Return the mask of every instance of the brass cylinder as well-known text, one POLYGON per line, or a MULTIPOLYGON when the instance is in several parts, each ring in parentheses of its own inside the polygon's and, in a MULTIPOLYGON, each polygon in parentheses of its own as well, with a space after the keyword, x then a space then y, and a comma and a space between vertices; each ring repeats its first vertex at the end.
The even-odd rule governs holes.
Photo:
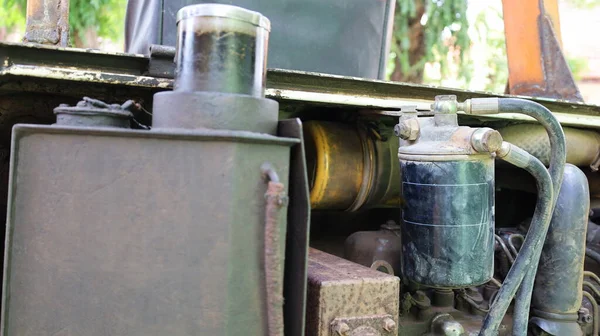
POLYGON ((385 141, 380 140, 365 128, 339 123, 320 121, 310 121, 304 124, 304 131, 310 187, 310 197, 312 209, 321 209, 355 211, 361 209, 386 206, 399 206, 399 168, 397 162, 398 139, 392 136, 385 141))

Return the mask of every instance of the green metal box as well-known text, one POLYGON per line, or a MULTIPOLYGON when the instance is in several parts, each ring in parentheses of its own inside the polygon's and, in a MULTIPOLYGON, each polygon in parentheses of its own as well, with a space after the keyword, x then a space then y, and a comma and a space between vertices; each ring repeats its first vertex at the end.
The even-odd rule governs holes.
MULTIPOLYGON (((274 167, 283 183, 287 186, 291 145, 298 140, 247 132, 203 130, 185 131, 143 131, 55 126, 16 125, 13 133, 2 320, 2 335, 178 335, 264 335, 266 327, 264 252, 265 193, 267 185, 261 174, 261 165, 267 161, 274 167)), ((279 211, 280 234, 285 237, 286 209, 279 211)), ((280 238, 278 249, 283 261, 285 238, 280 238)))

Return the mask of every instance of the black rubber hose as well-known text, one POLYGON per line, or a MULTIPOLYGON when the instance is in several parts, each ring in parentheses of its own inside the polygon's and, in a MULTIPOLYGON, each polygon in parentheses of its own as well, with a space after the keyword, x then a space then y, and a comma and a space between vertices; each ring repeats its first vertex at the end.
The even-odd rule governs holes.
MULTIPOLYGON (((563 182, 566 159, 566 139, 562 127, 558 121, 549 110, 540 104, 528 100, 512 98, 499 99, 499 108, 500 112, 517 112, 528 115, 536 119, 546 130, 550 139, 551 150, 549 170, 553 186, 553 194, 554 196, 551 208, 552 214, 563 182)), ((535 278, 542 249, 540 246, 533 257, 530 269, 525 276, 516 296, 514 317, 513 324, 513 335, 524 336, 527 334, 530 307, 535 278)), ((543 240, 545 239, 547 231, 543 235, 543 240)))
MULTIPOLYGON (((552 182, 554 196, 551 200, 548 211, 552 213, 562 183, 566 158, 566 141, 561 125, 548 109, 540 104, 527 100, 515 98, 501 98, 497 100, 499 113, 519 113, 527 115, 537 120, 548 132, 551 148, 549 170, 552 182)), ((526 335, 532 291, 542 246, 536 246, 531 255, 520 254, 517 259, 527 259, 524 278, 510 271, 504 282, 512 284, 514 279, 524 279, 513 286, 522 286, 517 296, 513 326, 513 335, 526 335)), ((503 295, 498 295, 496 301, 485 318, 480 335, 491 335, 497 333, 497 329, 514 295, 513 290, 506 290, 503 295), (494 309, 495 304, 502 308, 506 305, 506 309, 494 309)), ((542 243, 546 236, 548 225, 546 225, 544 231, 535 233, 541 235, 542 243)), ((526 241, 532 233, 531 227, 526 237, 526 241)), ((540 191, 538 182, 538 195, 540 191)), ((537 199, 540 200, 540 194, 537 199)))
POLYGON ((586 256, 590 258, 596 262, 596 263, 600 264, 600 253, 599 253, 594 250, 590 248, 586 248, 586 253, 585 251, 586 256))
POLYGON ((511 148, 505 151, 507 155, 498 154, 502 159, 524 169, 535 177, 537 185, 537 203, 529 230, 517 257, 502 284, 484 321, 479 336, 497 336, 499 326, 515 294, 527 272, 531 268, 536 252, 541 250, 552 215, 553 193, 553 186, 551 178, 547 169, 539 160, 528 153, 515 146, 505 143, 511 148))

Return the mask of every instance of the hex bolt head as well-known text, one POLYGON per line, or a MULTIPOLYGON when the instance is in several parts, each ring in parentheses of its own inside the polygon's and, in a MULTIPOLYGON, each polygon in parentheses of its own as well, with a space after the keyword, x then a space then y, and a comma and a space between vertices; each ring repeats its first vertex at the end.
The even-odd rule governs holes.
POLYGON ((347 336, 349 331, 350 331, 350 328, 347 323, 341 322, 337 321, 339 322, 334 322, 332 326, 332 330, 338 334, 336 335, 343 336, 347 336))
POLYGON ((387 331, 387 332, 391 332, 395 330, 396 326, 396 325, 395 321, 390 318, 385 318, 383 321, 383 329, 387 331))
POLYGON ((478 152, 494 153, 499 150, 502 146, 503 140, 501 135, 498 131, 488 128, 478 128, 472 135, 471 139, 471 143, 474 149, 478 152))
POLYGON ((420 128, 418 120, 414 118, 409 119, 401 120, 399 124, 395 125, 394 130, 395 135, 399 137, 403 140, 407 140, 412 141, 417 140, 420 132, 420 128))

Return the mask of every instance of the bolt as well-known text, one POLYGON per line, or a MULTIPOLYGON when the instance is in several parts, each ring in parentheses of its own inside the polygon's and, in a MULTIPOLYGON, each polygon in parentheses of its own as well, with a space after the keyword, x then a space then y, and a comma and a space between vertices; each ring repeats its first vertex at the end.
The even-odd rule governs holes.
POLYGON ((399 124, 395 125, 394 130, 395 135, 399 137, 404 140, 414 141, 418 138, 420 131, 419 121, 415 118, 411 118, 409 119, 402 120, 399 124))
POLYGON ((395 330, 396 326, 396 325, 395 321, 390 318, 385 318, 383 321, 383 327, 387 332, 391 332, 395 330))
POLYGON ((332 326, 333 331, 337 333, 340 336, 346 336, 350 330, 350 328, 347 323, 346 323, 338 321, 336 322, 334 322, 332 326))
POLYGON ((498 131, 488 128, 480 128, 474 131, 471 138, 471 143, 473 147, 477 152, 481 152, 494 153, 499 150, 502 146, 503 140, 501 135, 498 131))

